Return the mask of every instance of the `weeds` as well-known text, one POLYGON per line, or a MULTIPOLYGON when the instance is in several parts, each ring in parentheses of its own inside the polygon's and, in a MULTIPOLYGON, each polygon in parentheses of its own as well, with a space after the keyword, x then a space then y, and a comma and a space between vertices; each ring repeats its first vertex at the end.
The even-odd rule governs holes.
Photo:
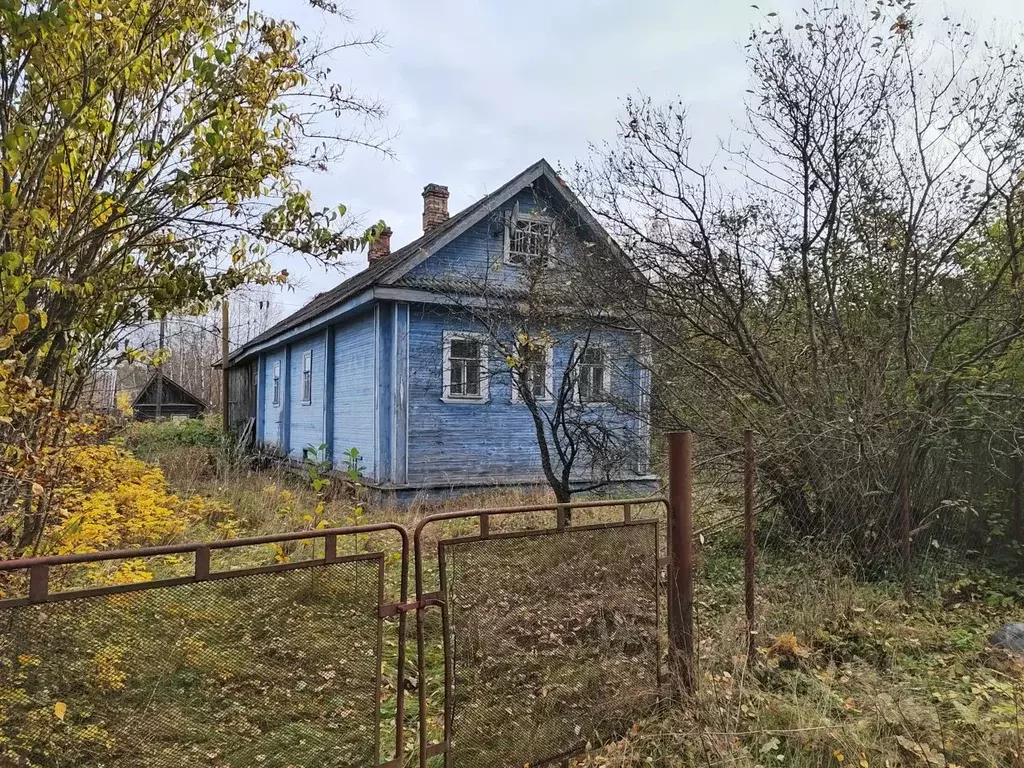
MULTIPOLYGON (((698 519, 707 533, 699 543, 697 580, 698 692, 683 703, 648 707, 644 716, 618 726, 626 735, 599 748, 596 733, 581 733, 596 748, 575 763, 579 767, 684 766, 895 768, 899 766, 1022 766, 1019 702, 1024 698, 1024 677, 1019 661, 988 648, 987 639, 1000 624, 1016 619, 1024 587, 1019 579, 1000 571, 929 560, 917 574, 914 605, 905 603, 900 584, 893 581, 862 582, 841 552, 817 552, 812 545, 763 546, 758 563, 758 655, 753 665, 746 662, 741 547, 735 526, 718 527, 698 519)), ((191 522, 185 538, 220 538, 388 520, 413 524, 424 515, 441 510, 516 505, 538 500, 533 493, 491 491, 441 504, 418 503, 402 510, 366 503, 356 479, 326 476, 323 467, 311 461, 300 471, 235 469, 226 474, 206 458, 217 446, 173 440, 156 456, 173 490, 187 491, 232 512, 215 521, 204 518, 191 522)), ((572 711, 588 682, 567 677, 548 685, 540 665, 505 689, 500 658, 488 652, 491 668, 476 684, 495 704, 476 715, 481 734, 493 726, 506 740, 513 737, 508 712, 572 711), (500 702, 496 690, 515 699, 500 702)), ((496 587, 464 564, 459 565, 465 602, 482 605, 500 631, 494 641, 525 650, 536 663, 552 638, 575 637, 539 614, 516 625, 509 611, 490 599, 496 587)), ((407 662, 406 740, 413 747, 419 686, 426 686, 434 735, 439 737, 443 667, 438 613, 427 614, 426 680, 417 679, 412 641, 407 662)), ((384 634, 382 705, 385 746, 390 742, 388 717, 395 712, 397 647, 392 627, 384 634)), ((122 655, 97 646, 89 657, 96 686, 116 687, 125 668, 122 655)), ((57 718, 52 701, 33 716, 51 729, 78 716, 89 701, 68 693, 64 718, 57 718)), ((475 519, 434 524, 428 528, 428 552, 439 541, 474 529, 475 519)), ((495 532, 552 524, 551 513, 491 519, 495 532)), ((311 555, 296 544, 295 549, 253 554, 254 560, 220 566, 239 567, 311 555)), ((474 641, 455 650, 470 663, 478 648, 482 618, 465 613, 474 641)), ((131 570, 91 575, 107 584, 146 578, 131 570)), ((601 522, 606 511, 579 512, 573 524, 601 522)), ((503 575, 505 590, 521 589, 526 582, 512 570, 503 575)), ((558 577, 559 570, 546 567, 531 577, 539 584, 558 577)), ((397 590, 395 562, 388 562, 386 592, 397 590)), ((570 667, 558 661, 564 650, 554 645, 550 657, 566 676, 570 667)), ((724 509, 735 503, 729 494, 715 493, 716 504, 724 509)), ((428 589, 437 584, 436 564, 427 563, 428 589)), ((479 761, 490 747, 479 743, 467 746, 479 761)), ((351 542, 360 551, 377 546, 376 539, 351 542)), ((560 606, 571 607, 579 596, 569 590, 560 606)), ((637 518, 662 514, 653 508, 633 511, 637 518)), ((333 630, 332 654, 345 640, 333 630)), ((607 625, 617 633, 635 626, 628 623, 607 625)))
POLYGON ((759 562, 758 636, 761 650, 753 666, 746 663, 741 575, 735 552, 737 543, 724 534, 704 546, 697 584, 699 647, 699 690, 685 705, 641 718, 627 737, 578 763, 582 766, 737 766, 741 768, 853 766, 863 767, 930 766, 1021 766, 1018 708, 1024 689, 1021 662, 986 647, 993 629, 1013 618, 1016 605, 1003 600, 1021 587, 1018 581, 980 568, 949 573, 947 579, 919 592, 912 607, 903 601, 900 583, 854 581, 844 565, 813 551, 765 552, 759 562), (985 584, 985 591, 964 591, 966 584, 985 584))
POLYGON ((210 417, 203 419, 187 419, 179 421, 168 420, 156 422, 133 422, 127 428, 123 436, 124 445, 141 459, 149 461, 160 459, 175 448, 189 447, 218 448, 222 445, 224 438, 217 418, 210 417))

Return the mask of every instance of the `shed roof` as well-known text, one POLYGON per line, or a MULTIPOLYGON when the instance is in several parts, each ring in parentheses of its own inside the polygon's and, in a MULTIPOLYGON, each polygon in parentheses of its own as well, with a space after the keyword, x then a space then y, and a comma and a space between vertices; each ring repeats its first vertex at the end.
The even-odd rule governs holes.
POLYGON ((149 404, 141 402, 154 386, 158 375, 162 375, 165 401, 167 390, 177 390, 184 400, 198 407, 208 409, 210 404, 184 387, 176 381, 165 374, 155 371, 135 395, 132 402, 133 408, 149 404))

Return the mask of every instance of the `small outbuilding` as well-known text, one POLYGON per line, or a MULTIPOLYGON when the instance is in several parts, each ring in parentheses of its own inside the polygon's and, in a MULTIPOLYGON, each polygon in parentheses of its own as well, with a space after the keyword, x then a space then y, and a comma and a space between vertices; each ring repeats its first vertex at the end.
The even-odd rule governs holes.
POLYGON ((131 404, 136 420, 149 421, 159 418, 178 419, 197 418, 209 411, 210 405, 178 383, 164 374, 157 372, 152 375, 136 394, 131 404))

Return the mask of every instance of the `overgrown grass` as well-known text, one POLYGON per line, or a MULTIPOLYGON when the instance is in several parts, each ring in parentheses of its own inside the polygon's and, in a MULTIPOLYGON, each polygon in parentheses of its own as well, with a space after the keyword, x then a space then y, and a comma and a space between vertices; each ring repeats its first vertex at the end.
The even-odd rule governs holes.
POLYGON ((579 764, 587 766, 824 766, 1021 766, 1020 702, 1024 697, 1021 662, 987 647, 987 639, 998 625, 1019 618, 1021 582, 980 568, 923 573, 911 605, 905 603, 898 583, 857 581, 833 560, 807 548, 769 548, 760 554, 758 572, 758 656, 751 666, 745 655, 746 630, 742 602, 742 563, 739 537, 731 531, 709 539, 702 548, 697 585, 699 649, 698 690, 693 697, 637 721, 632 734, 579 764))
MULTIPOLYGON (((1017 702, 1024 700, 1024 677, 1019 663, 987 648, 987 639, 1000 624, 1020 618, 1022 582, 980 566, 941 566, 934 561, 919 571, 913 604, 907 606, 898 582, 858 580, 842 553, 828 553, 762 540, 758 563, 758 655, 752 667, 746 663, 742 595, 742 547, 735 523, 716 528, 716 520, 728 520, 739 508, 738 498, 727 489, 699 488, 698 526, 710 531, 698 547, 697 624, 699 643, 698 694, 679 704, 653 709, 634 723, 627 736, 577 762, 578 766, 839 766, 1008 766, 1023 765, 1017 702)), ((404 509, 367 507, 362 514, 368 520, 390 519, 412 525, 425 514, 446 510, 538 502, 537 494, 494 491, 437 504, 416 504, 404 509)), ((279 522, 248 480, 203 490, 253 513, 241 515, 259 529, 279 522)), ((428 620, 428 691, 435 737, 440 734, 442 664, 439 621, 434 613, 428 620)), ((477 523, 471 519, 428 527, 429 553, 437 540, 471 532, 477 523)), ((550 524, 550 512, 491 521, 496 531, 550 524)), ((275 486, 292 489, 294 506, 309 506, 315 499, 292 479, 274 475, 275 486)), ((351 498, 332 498, 327 515, 343 525, 351 498)), ((577 525, 609 519, 609 511, 577 512, 577 525)), ((416 711, 414 694, 407 697, 411 746, 416 711)), ((427 581, 436 586, 436 567, 428 566, 427 581)))
MULTIPOLYGON (((584 723, 578 735, 595 747, 577 766, 737 766, 749 768, 773 766, 1022 766, 1018 702, 1024 699, 1024 679, 1019 662, 987 648, 987 637, 1002 623, 1018 619, 1024 584, 980 565, 928 563, 919 573, 914 601, 908 605, 895 581, 859 582, 841 555, 767 539, 759 543, 757 658, 747 664, 742 599, 742 548, 736 525, 714 526, 735 514, 739 501, 731 491, 697 489, 709 502, 698 510, 698 526, 707 531, 697 550, 698 692, 692 697, 672 697, 635 718, 625 737, 598 747, 600 722, 584 723)), ((528 599, 527 591, 546 585, 537 599, 551 598, 559 577, 556 561, 524 564, 519 552, 507 569, 488 578, 463 564, 459 572, 466 605, 479 605, 481 615, 463 614, 463 638, 493 626, 498 640, 488 642, 488 667, 475 688, 488 699, 477 717, 478 732, 494 731, 494 742, 469 745, 474 760, 483 767, 489 749, 522 746, 516 730, 548 712, 554 721, 587 699, 590 682, 557 659, 584 659, 575 643, 601 629, 588 618, 574 627, 567 608, 586 604, 587 597, 563 588, 565 598, 515 622, 516 609, 500 599, 503 593, 528 599), (516 577, 519 567, 530 567, 530 579, 516 577), (553 666, 538 664, 546 652, 553 666)), ((216 459, 216 445, 160 438, 140 443, 151 448, 174 489, 229 505, 234 511, 232 526, 191 530, 190 538, 220 538, 391 519, 411 527, 426 514, 442 510, 531 503, 537 495, 494 491, 439 504, 416 504, 404 510, 366 504, 340 480, 317 493, 302 476, 281 470, 226 469, 216 459)), ((419 681, 415 668, 415 645, 410 623, 405 741, 414 746, 418 686, 426 685, 433 742, 441 734, 443 662, 439 614, 427 612, 427 679, 419 681)), ((397 642, 392 622, 385 633, 382 700, 384 760, 393 736, 386 726, 396 707, 397 642)), ((439 540, 471 532, 477 523, 471 520, 433 525, 426 530, 429 554, 439 540)), ((550 512, 490 521, 495 532, 551 524, 550 512)), ((605 628, 625 638, 619 649, 635 648, 631 633, 643 626, 626 619, 628 600, 605 628)), ((298 547, 250 553, 244 565, 310 556, 298 547)), ((387 569, 387 600, 397 597, 397 562, 391 557, 387 569)), ((481 641, 477 638, 455 650, 471 669, 481 641)), ((612 519, 608 510, 576 513, 575 525, 612 519)), ((427 560, 427 590, 437 589, 437 562, 427 560)), ((394 540, 353 545, 395 549, 394 540)), ((281 679, 294 683, 290 662, 281 668, 281 679)), ((623 697, 606 690, 612 710, 623 697)), ((637 516, 661 514, 655 508, 636 511, 637 516)))
POLYGON ((187 419, 179 421, 141 422, 133 422, 125 429, 122 439, 126 447, 141 459, 149 461, 158 461, 177 448, 192 446, 207 448, 219 448, 223 442, 223 434, 221 430, 219 420, 213 417, 209 417, 202 419, 187 419))
POLYGON ((191 765, 225 768, 374 765, 376 606, 376 566, 369 562, 266 574, 13 609, 1 638, 0 764, 49 767, 117 765, 168 768, 191 765))

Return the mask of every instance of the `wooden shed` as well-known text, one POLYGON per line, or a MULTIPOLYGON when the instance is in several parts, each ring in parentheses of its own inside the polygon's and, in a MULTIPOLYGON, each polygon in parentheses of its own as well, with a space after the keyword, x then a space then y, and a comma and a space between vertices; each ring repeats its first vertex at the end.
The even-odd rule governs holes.
POLYGON ((209 411, 210 405, 164 374, 157 372, 152 375, 135 396, 132 405, 135 419, 147 421, 156 419, 158 398, 160 403, 159 418, 196 418, 209 411))

